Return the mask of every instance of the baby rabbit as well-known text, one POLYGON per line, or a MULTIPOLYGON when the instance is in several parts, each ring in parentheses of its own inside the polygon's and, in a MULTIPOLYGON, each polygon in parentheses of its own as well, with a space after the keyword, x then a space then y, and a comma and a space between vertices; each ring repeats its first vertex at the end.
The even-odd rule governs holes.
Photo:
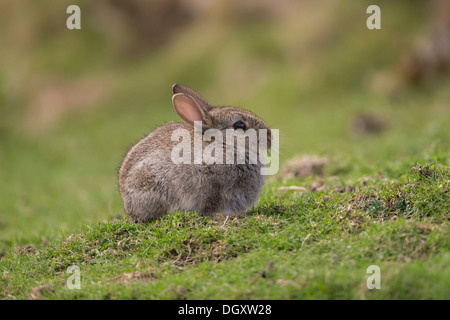
POLYGON ((238 154, 245 154, 245 163, 210 163, 204 159, 187 163, 175 163, 172 156, 174 148, 180 143, 178 138, 174 139, 172 134, 184 130, 190 137, 190 147, 194 149, 195 134, 200 135, 200 152, 205 151, 211 141, 217 141, 223 150, 232 142, 226 134, 227 129, 242 133, 250 129, 266 133, 266 137, 258 136, 258 151, 261 141, 267 142, 266 152, 270 148, 271 132, 265 122, 249 111, 232 107, 213 107, 196 92, 185 86, 176 84, 172 87, 173 93, 172 102, 176 112, 186 122, 178 123, 169 123, 157 128, 130 149, 119 169, 119 186, 125 210, 134 221, 144 221, 156 219, 174 210, 185 211, 196 211, 204 215, 243 213, 255 203, 265 181, 260 169, 265 167, 264 161, 250 162, 249 144, 246 144, 244 150, 235 146, 230 151, 236 162, 238 154), (208 129, 217 129, 221 139, 208 139, 205 135, 208 129), (201 123, 201 130, 194 129, 201 123))

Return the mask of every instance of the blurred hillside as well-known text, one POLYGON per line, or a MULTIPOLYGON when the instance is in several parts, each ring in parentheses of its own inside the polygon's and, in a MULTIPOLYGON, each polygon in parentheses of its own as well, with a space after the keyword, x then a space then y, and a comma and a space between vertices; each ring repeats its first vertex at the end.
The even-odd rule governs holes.
POLYGON ((117 191, 116 171, 127 149, 140 138, 165 121, 179 121, 171 106, 171 85, 180 82, 197 90, 214 105, 235 105, 250 109, 267 121, 271 127, 280 129, 280 157, 282 162, 296 154, 307 153, 331 155, 338 159, 335 172, 368 168, 377 163, 415 156, 432 148, 448 150, 450 139, 448 124, 450 119, 449 34, 450 9, 447 1, 376 1, 381 8, 381 30, 366 29, 367 8, 373 1, 322 1, 302 0, 259 1, 153 0, 47 1, 3 0, 0 5, 0 232, 3 225, 6 239, 26 237, 21 233, 33 225, 35 234, 48 230, 74 228, 85 222, 121 214, 121 201, 117 191), (68 30, 66 9, 72 3, 81 7, 81 30, 68 30))
POLYGON ((2 107, 9 116, 2 119, 27 131, 47 131, 60 121, 63 116, 107 104, 108 99, 116 100, 118 96, 144 103, 146 108, 152 108, 151 100, 143 100, 144 96, 157 100, 168 97, 171 82, 181 82, 196 88, 219 103, 244 103, 259 102, 255 95, 267 94, 262 101, 269 100, 264 109, 277 104, 301 104, 303 109, 309 106, 302 102, 315 95, 323 96, 323 91, 372 90, 384 94, 398 88, 398 75, 413 83, 447 69, 450 58, 449 5, 443 1, 414 1, 391 4, 387 1, 381 1, 383 30, 369 32, 365 26, 367 1, 356 5, 349 5, 342 1, 321 2, 285 0, 281 1, 221 1, 187 0, 123 1, 116 0, 78 1, 82 14, 82 31, 69 30, 65 27, 66 9, 70 2, 28 1, 2 1, 0 9, 2 46, 1 61, 2 107), (394 69, 395 74, 384 75, 380 70, 394 69))

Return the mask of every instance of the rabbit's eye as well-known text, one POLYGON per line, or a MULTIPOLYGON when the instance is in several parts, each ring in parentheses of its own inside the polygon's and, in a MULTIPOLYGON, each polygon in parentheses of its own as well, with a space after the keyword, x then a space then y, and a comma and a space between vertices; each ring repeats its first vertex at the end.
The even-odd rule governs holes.
POLYGON ((239 121, 234 124, 234 129, 241 129, 245 130, 246 126, 245 123, 241 122, 243 121, 239 121))

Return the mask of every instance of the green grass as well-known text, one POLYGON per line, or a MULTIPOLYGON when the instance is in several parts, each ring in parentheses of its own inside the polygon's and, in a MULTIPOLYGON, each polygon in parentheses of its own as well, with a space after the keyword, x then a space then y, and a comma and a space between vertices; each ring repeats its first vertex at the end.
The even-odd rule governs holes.
MULTIPOLYGON (((35 247, 21 248, 6 255, 0 263, 2 298, 26 298, 33 288, 45 284, 51 285, 52 291, 44 291, 41 297, 56 299, 325 299, 449 299, 450 273, 448 269, 450 243, 448 234, 449 204, 448 197, 450 173, 446 163, 416 164, 404 173, 397 172, 397 178, 373 176, 361 182, 356 179, 345 181, 355 187, 348 191, 337 189, 342 183, 333 179, 325 181, 326 191, 276 196, 276 183, 267 185, 260 203, 245 215, 226 220, 222 216, 204 217, 192 212, 176 212, 157 221, 144 224, 131 222, 125 217, 85 226, 75 233, 65 233, 53 240, 35 247), (371 265, 378 265, 381 270, 382 290, 370 290, 366 288, 367 268, 371 265), (71 264, 81 267, 81 290, 70 290, 65 285, 69 275, 66 271, 71 264)), ((289 184, 294 183, 307 184, 307 180, 301 181, 291 180, 289 184)))
POLYGON ((54 299, 437 299, 450 299, 449 203, 450 116, 448 107, 450 82, 448 74, 389 96, 373 90, 371 82, 378 73, 393 68, 427 26, 423 6, 383 2, 383 30, 369 32, 365 27, 367 0, 350 5, 344 1, 320 11, 312 3, 280 20, 261 19, 243 20, 204 19, 178 32, 164 46, 132 57, 126 56, 133 48, 120 48, 120 41, 103 30, 91 5, 84 4, 84 31, 75 33, 57 29, 65 5, 52 10, 33 7, 33 13, 41 17, 29 37, 43 40, 27 42, 27 36, 9 34, 0 62, 0 299, 27 299, 31 297, 54 299), (282 173, 267 180, 258 203, 247 214, 225 221, 225 216, 203 217, 194 212, 178 212, 146 224, 131 223, 125 216, 118 190, 117 170, 128 148, 158 125, 178 119, 171 105, 171 85, 177 82, 193 87, 213 104, 246 107, 262 117, 272 128, 280 130, 280 161, 282 168, 289 159, 302 154, 327 156, 323 174, 289 179, 282 173), (53 125, 37 131, 23 120, 36 96, 35 86, 48 80, 75 85, 91 78, 109 93, 92 108, 68 111, 53 125), (360 113, 382 118, 386 126, 381 132, 357 133, 351 123, 360 113), (381 290, 368 290, 366 268, 377 264, 381 271, 381 290), (81 290, 69 290, 66 286, 69 265, 80 266, 81 290), (277 189, 291 184, 309 189, 304 193, 281 193, 277 189), (319 183, 321 191, 312 191, 319 183))

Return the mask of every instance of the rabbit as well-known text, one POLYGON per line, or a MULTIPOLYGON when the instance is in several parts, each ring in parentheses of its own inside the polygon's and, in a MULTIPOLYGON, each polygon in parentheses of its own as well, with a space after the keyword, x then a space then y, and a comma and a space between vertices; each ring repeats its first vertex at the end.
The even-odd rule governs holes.
MULTIPOLYGON (((176 112, 185 122, 171 122, 158 127, 132 147, 126 155, 119 169, 119 187, 125 211, 133 221, 142 222, 157 219, 173 211, 196 211, 200 214, 214 216, 221 213, 227 216, 244 213, 254 205, 258 198, 264 183, 264 177, 259 170, 266 165, 259 160, 255 163, 236 164, 195 162, 175 164, 171 157, 172 150, 179 141, 173 141, 172 134, 176 129, 184 129, 193 137, 195 120, 202 124, 201 136, 210 128, 218 129, 223 135, 223 148, 226 144, 225 129, 232 129, 267 129, 267 145, 266 150, 270 150, 271 132, 266 123, 252 112, 233 107, 212 106, 196 92, 186 86, 175 84, 172 88, 173 93, 172 102, 176 112)), ((209 142, 201 140, 203 151, 209 142)), ((235 147, 232 151, 236 156, 238 151, 235 147)), ((249 153, 246 149, 245 154, 247 161, 249 153)))

